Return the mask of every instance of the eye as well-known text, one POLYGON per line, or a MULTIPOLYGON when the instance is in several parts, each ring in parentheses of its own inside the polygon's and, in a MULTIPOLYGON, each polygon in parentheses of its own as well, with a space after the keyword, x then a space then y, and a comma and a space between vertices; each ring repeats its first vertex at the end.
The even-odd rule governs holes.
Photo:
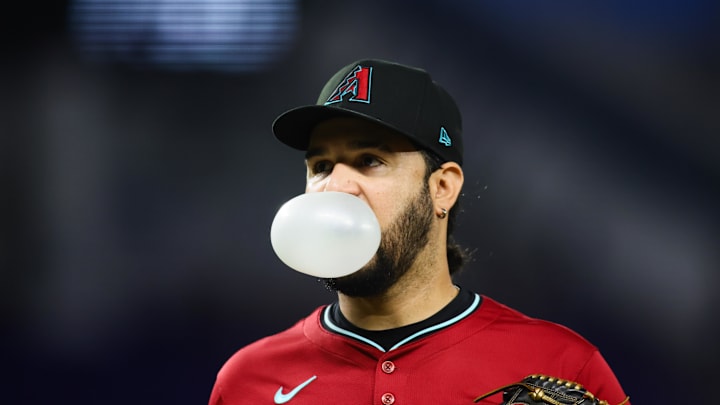
POLYGON ((314 175, 324 174, 329 173, 332 169, 333 165, 332 164, 329 160, 319 160, 311 165, 310 170, 311 168, 311 173, 314 175))
POLYGON ((380 166, 383 162, 378 158, 372 155, 363 155, 359 160, 360 166, 365 167, 375 167, 380 166))

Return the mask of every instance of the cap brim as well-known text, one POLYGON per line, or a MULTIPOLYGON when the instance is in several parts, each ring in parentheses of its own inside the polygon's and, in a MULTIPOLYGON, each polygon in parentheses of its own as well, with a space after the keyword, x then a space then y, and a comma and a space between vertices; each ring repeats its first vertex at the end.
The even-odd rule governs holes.
POLYGON ((308 106, 298 107, 285 112, 276 118, 272 125, 272 129, 276 138, 285 144, 293 148, 300 150, 307 150, 309 144, 311 133, 315 126, 324 121, 332 118, 343 117, 355 117, 365 119, 395 130, 397 129, 374 117, 358 112, 329 106, 319 105, 310 105, 308 106))

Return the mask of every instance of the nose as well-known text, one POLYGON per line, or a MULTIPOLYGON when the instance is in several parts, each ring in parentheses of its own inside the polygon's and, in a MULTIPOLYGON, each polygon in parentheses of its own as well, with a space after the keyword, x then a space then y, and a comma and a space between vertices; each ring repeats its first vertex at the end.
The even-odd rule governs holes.
POLYGON ((360 193, 360 188, 357 180, 358 172, 351 167, 342 163, 336 163, 333 167, 332 171, 326 178, 321 191, 335 191, 342 192, 358 196, 360 193))

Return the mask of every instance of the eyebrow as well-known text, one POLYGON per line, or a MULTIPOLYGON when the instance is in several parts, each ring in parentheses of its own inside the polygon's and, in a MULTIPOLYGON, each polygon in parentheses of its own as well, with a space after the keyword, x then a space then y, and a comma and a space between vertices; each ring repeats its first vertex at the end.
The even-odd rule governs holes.
MULTIPOLYGON (((378 149, 385 152, 391 153, 392 151, 390 147, 385 143, 378 140, 356 140, 348 143, 347 148, 353 151, 361 150, 366 149, 378 149)), ((315 147, 307 150, 305 154, 305 160, 309 159, 313 157, 327 153, 328 147, 315 147)))

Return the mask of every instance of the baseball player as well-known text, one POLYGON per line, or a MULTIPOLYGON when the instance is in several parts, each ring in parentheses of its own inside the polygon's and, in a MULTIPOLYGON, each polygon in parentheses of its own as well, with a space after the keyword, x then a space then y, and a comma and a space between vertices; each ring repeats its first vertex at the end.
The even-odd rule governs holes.
MULTIPOLYGON (((630 402, 598 348, 565 326, 527 316, 484 295, 456 285, 452 277, 464 263, 463 251, 454 243, 451 235, 463 182, 463 143, 460 111, 451 96, 423 70, 382 60, 361 60, 343 67, 324 85, 316 104, 292 109, 279 116, 272 125, 275 136, 283 143, 305 152, 307 171, 306 193, 337 191, 353 194, 368 203, 376 215, 383 234, 377 255, 357 273, 323 282, 337 293, 337 301, 319 308, 287 330, 248 345, 231 356, 219 372, 209 400, 210 405, 261 404, 371 404, 375 405, 470 404, 481 394, 536 373, 578 383, 610 405, 630 402)), ((503 397, 490 395, 478 403, 500 404, 503 397)))

